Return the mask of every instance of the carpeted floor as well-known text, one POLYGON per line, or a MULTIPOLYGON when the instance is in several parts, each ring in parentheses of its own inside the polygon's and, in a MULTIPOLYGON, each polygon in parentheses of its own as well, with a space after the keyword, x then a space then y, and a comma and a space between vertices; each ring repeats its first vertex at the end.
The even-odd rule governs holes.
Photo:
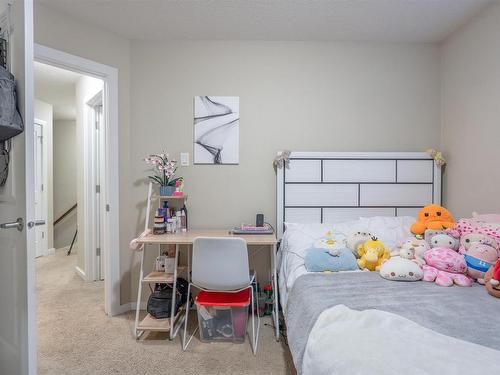
MULTIPOLYGON (((103 299, 104 291, 102 282, 84 283, 74 272, 76 255, 66 256, 64 250, 58 250, 54 256, 37 258, 38 344, 38 364, 39 374, 59 375, 86 374, 183 374, 295 374, 288 349, 284 343, 274 341, 272 327, 264 324, 271 321, 267 318, 262 320, 257 356, 252 355, 248 337, 244 344, 219 343, 211 344, 204 344, 195 336, 186 352, 182 351, 179 335, 173 342, 166 339, 166 334, 151 335, 143 340, 137 342, 132 335, 134 321, 132 312, 111 318, 106 316, 103 309, 103 299)), ((196 314, 191 314, 192 324, 196 323, 196 314)))

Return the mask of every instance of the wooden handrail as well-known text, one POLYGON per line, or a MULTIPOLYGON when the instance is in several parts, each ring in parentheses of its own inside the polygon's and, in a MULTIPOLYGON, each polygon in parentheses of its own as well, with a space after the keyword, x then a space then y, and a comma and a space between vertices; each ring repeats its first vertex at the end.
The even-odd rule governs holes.
POLYGON ((53 225, 55 225, 59 223, 61 221, 72 211, 77 208, 77 203, 74 204, 74 205, 63 214, 56 220, 54 221, 53 225))

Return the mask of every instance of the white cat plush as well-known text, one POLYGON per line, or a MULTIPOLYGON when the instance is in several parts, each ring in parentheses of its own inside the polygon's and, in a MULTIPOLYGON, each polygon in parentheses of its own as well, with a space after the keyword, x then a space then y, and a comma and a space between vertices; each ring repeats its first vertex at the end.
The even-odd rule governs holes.
POLYGON ((345 242, 345 246, 352 251, 356 258, 360 258, 357 250, 358 246, 368 240, 370 240, 373 235, 367 231, 365 230, 355 230, 348 235, 344 242, 345 242))

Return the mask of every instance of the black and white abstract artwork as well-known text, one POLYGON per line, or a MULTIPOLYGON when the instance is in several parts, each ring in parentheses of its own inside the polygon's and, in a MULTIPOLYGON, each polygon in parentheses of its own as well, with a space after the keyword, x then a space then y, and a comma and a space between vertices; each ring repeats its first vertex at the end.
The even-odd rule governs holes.
POLYGON ((196 96, 194 99, 194 164, 239 164, 239 97, 231 96, 196 96))

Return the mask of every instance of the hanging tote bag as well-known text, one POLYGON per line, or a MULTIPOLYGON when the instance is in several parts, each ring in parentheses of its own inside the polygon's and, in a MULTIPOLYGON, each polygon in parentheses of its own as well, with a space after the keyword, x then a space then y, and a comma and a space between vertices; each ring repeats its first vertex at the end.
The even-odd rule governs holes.
POLYGON ((17 107, 17 100, 14 76, 4 68, 0 66, 0 142, 4 141, 13 137, 22 132, 24 128, 22 119, 17 107))

